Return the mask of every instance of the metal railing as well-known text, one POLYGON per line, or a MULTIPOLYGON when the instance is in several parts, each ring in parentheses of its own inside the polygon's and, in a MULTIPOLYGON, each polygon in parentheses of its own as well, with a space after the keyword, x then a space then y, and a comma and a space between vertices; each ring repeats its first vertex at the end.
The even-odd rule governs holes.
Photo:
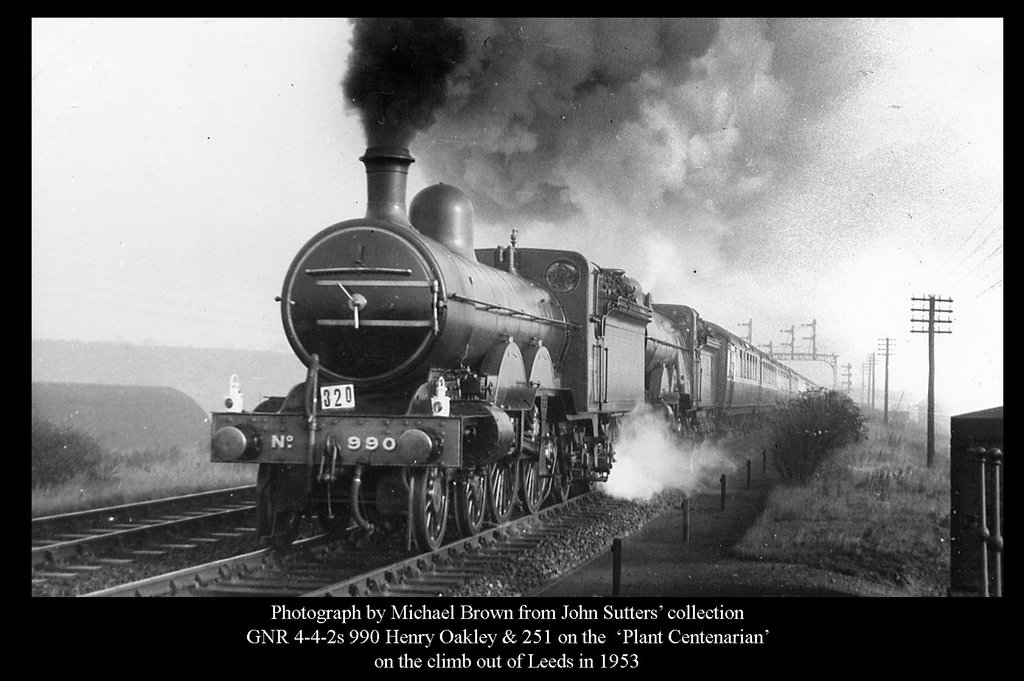
POLYGON ((981 575, 982 597, 1002 596, 1002 564, 1003 542, 1001 523, 1002 519, 1001 507, 1002 485, 1001 470, 1004 452, 997 448, 974 447, 968 450, 968 454, 978 457, 980 478, 979 493, 979 525, 978 534, 982 544, 981 557, 981 575), (987 511, 987 497, 990 497, 993 508, 990 520, 987 511), (994 588, 990 590, 990 582, 994 579, 994 588))
POLYGON ((1004 459, 1003 425, 1003 407, 997 407, 951 417, 950 462, 950 595, 986 597, 1004 595, 1003 565, 1004 561, 1003 515, 1004 459))

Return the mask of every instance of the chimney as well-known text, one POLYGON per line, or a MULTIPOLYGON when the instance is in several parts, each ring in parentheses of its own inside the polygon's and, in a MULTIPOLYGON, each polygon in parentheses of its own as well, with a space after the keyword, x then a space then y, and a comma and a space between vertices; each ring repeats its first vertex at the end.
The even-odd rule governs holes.
POLYGON ((366 166, 368 200, 366 217, 385 220, 407 227, 411 227, 406 209, 406 186, 409 165, 414 162, 407 148, 396 146, 370 146, 360 159, 366 166))

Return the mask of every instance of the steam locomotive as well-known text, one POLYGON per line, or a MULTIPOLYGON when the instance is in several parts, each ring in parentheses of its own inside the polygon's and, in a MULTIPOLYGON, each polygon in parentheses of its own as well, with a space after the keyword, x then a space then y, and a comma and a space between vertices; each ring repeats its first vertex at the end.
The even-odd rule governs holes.
POLYGON ((370 532, 381 522, 405 516, 409 533, 422 551, 439 547, 451 516, 464 537, 478 533, 486 522, 503 523, 511 517, 518 499, 527 513, 534 513, 550 496, 561 501, 607 479, 613 465, 618 419, 644 403, 659 409, 676 429, 703 434, 737 418, 757 414, 807 387, 806 379, 684 305, 654 304, 638 281, 568 250, 517 248, 514 234, 509 247, 474 249, 472 204, 460 190, 447 184, 430 185, 405 205, 407 172, 413 160, 406 148, 377 146, 365 151, 368 203, 366 217, 335 223, 305 243, 287 270, 280 301, 284 329, 291 347, 308 369, 306 378, 285 396, 267 398, 251 412, 227 411, 212 414, 212 462, 258 464, 258 534, 262 542, 282 549, 290 545, 305 514, 316 514, 325 530, 339 534, 356 527, 370 532))

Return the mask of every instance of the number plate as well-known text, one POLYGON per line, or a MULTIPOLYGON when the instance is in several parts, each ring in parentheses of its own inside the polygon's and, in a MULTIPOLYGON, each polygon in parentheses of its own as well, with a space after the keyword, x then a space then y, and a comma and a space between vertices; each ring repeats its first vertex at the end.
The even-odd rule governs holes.
POLYGON ((320 387, 320 409, 351 409, 355 407, 354 386, 351 384, 326 385, 320 387))

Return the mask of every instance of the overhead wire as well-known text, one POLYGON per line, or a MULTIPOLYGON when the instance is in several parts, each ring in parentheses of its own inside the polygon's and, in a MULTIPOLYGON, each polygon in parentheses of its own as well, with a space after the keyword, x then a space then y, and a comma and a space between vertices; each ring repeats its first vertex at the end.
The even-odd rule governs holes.
POLYGON ((1002 223, 999 223, 991 230, 989 232, 983 240, 979 242, 977 246, 963 259, 950 271, 948 276, 952 277, 974 254, 978 252, 997 230, 1002 228, 1002 223))
POLYGON ((962 291, 961 298, 967 298, 984 289, 997 279, 1002 277, 1003 273, 1003 266, 992 266, 987 268, 975 276, 963 278, 962 284, 958 282, 958 288, 962 291))
POLYGON ((994 274, 998 274, 1002 272, 1002 267, 995 267, 981 273, 979 277, 974 277, 972 281, 971 277, 982 265, 988 261, 1003 249, 1003 245, 999 244, 988 256, 979 261, 969 270, 956 279, 950 286, 950 288, 959 286, 963 281, 969 286, 991 277, 994 274))
POLYGON ((957 254, 964 245, 970 241, 970 240, 991 216, 997 207, 1002 203, 1002 199, 1001 199, 995 203, 983 219, 979 222, 971 233, 950 255, 942 269, 944 269, 949 266, 949 264, 955 260, 957 254))
POLYGON ((983 291, 972 298, 967 302, 971 302, 981 297, 987 293, 1003 283, 1003 279, 996 282, 983 291))

